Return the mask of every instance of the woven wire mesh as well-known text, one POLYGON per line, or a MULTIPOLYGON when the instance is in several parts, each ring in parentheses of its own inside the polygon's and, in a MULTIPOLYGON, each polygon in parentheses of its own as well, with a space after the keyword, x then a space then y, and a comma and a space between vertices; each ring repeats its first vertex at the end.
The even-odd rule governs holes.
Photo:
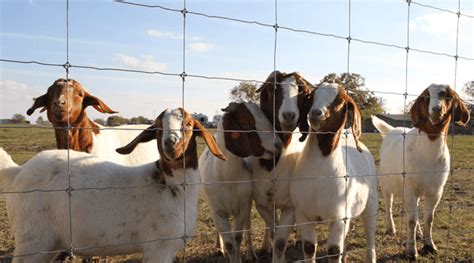
MULTIPOLYGON (((472 15, 462 13, 460 2, 458 0, 458 10, 454 11, 409 0, 406 1, 407 9, 407 25, 406 46, 401 46, 397 44, 386 43, 365 39, 354 38, 351 34, 351 11, 352 1, 348 0, 348 35, 344 36, 330 33, 318 32, 305 29, 289 27, 278 23, 278 1, 274 0, 274 25, 254 20, 247 20, 231 17, 208 14, 187 9, 185 0, 182 9, 178 9, 156 4, 146 4, 130 1, 116 1, 116 4, 128 5, 132 7, 158 9, 158 12, 169 12, 180 13, 183 19, 182 58, 182 72, 172 72, 150 71, 124 68, 100 67, 93 65, 79 65, 69 60, 69 0, 66 0, 66 54, 65 63, 51 63, 40 61, 31 61, 0 58, 0 62, 19 64, 33 64, 45 67, 64 68, 66 81, 68 81, 70 72, 76 69, 84 69, 98 71, 122 72, 175 77, 181 80, 181 107, 186 109, 185 96, 187 79, 200 79, 230 81, 243 81, 264 84, 262 80, 234 78, 194 74, 186 71, 186 34, 187 16, 194 16, 201 17, 211 20, 223 20, 274 30, 273 61, 273 69, 278 71, 277 52, 279 32, 286 31, 304 35, 311 35, 343 41, 347 42, 347 51, 346 72, 351 74, 351 43, 379 46, 405 51, 405 89, 403 93, 390 91, 370 90, 375 94, 395 96, 402 96, 404 103, 404 111, 407 111, 408 97, 417 97, 418 94, 409 94, 409 57, 412 52, 416 52, 436 56, 447 57, 453 59, 455 68, 454 73, 454 88, 456 91, 458 60, 474 61, 474 58, 458 55, 459 35, 459 17, 474 19, 472 15), (456 41, 456 50, 454 54, 410 47, 410 10, 413 5, 423 8, 427 8, 451 14, 457 16, 456 41)), ((19 192, 11 191, 1 191, 1 195, 14 194, 27 194, 37 192, 51 193, 56 192, 66 192, 69 199, 69 236, 70 244, 69 253, 73 256, 77 251, 101 248, 100 246, 82 247, 76 247, 74 243, 74 231, 72 221, 71 201, 76 191, 104 191, 118 189, 143 188, 152 187, 155 185, 120 185, 105 187, 72 188, 70 179, 71 173, 69 165, 68 168, 69 186, 64 189, 34 189, 19 192)), ((335 176, 329 176, 324 178, 304 177, 285 179, 279 179, 274 175, 266 180, 223 181, 207 184, 229 184, 270 182, 275 186, 277 180, 290 182, 296 180, 322 180, 345 179, 346 183, 345 196, 347 201, 347 183, 350 176, 375 177, 389 176, 394 174, 384 174, 350 175, 346 170, 346 175, 341 177, 335 176)), ((444 250, 445 260, 450 260, 448 253, 451 248, 450 241, 454 238, 452 232, 451 225, 453 209, 454 192, 450 191, 446 244, 444 250)), ((215 234, 199 233, 195 235, 186 235, 186 215, 183 224, 185 235, 173 238, 157 238, 153 240, 141 240, 132 244, 143 244, 176 239, 182 239, 186 245, 188 238, 210 236, 215 234)), ((344 232, 346 232, 346 221, 350 219, 347 214, 348 207, 346 201, 345 210, 345 217, 332 220, 319 220, 301 223, 298 225, 318 225, 342 220, 344 224, 344 232)), ((299 224, 283 225, 278 225, 277 213, 274 211, 272 233, 276 232, 278 228, 288 227, 293 228, 299 224)), ((405 226, 404 217, 408 211, 402 207, 399 217, 400 221, 398 228, 402 234, 405 226)), ((449 187, 454 188, 455 176, 452 156, 451 160, 450 179, 449 187)), ((36 254, 51 253, 58 253, 64 251, 37 251, 27 255, 14 255, 13 257, 23 257, 36 254)), ((280 132, 274 126, 272 131, 239 131, 243 132, 266 132, 271 133, 275 136, 280 132)), ((185 247, 184 251, 180 256, 180 260, 187 261, 190 256, 185 247)), ((454 129, 452 129, 450 149, 454 150, 455 136, 454 129)), ((404 163, 403 172, 403 178, 417 175, 406 171, 404 163)), ((341 255, 350 255, 355 249, 342 251, 341 255)), ((104 247, 125 246, 133 243, 114 244, 104 247)), ((382 216, 385 212, 379 210, 378 215, 367 215, 371 217, 382 216)), ((251 228, 252 232, 266 230, 266 228, 251 228)), ((185 187, 192 184, 185 181, 178 185, 185 187)), ((26 129, 22 126, 13 126, 9 128, 26 129)), ((322 259, 329 256, 322 256, 318 256, 314 259, 322 259)), ((277 84, 276 77, 273 82, 275 90, 277 84)), ((403 133, 404 141, 403 146, 405 149, 405 138, 407 134, 403 133)), ((404 126, 408 127, 409 123, 404 119, 404 126)), ((349 161, 346 154, 346 168, 349 161)), ((274 202, 273 209, 278 210, 274 202)), ((273 124, 277 116, 273 116, 273 124)), ((186 207, 186 199, 184 199, 184 207, 186 207)), ((67 129, 75 128, 68 125, 67 129)), ((246 230, 232 232, 246 232, 246 230)), ((348 132, 343 135, 347 138, 348 132)), ((206 183, 197 183, 202 186, 206 183)), ((43 129, 51 129, 44 127, 39 127, 43 129)), ((405 179, 403 184, 405 188, 405 179)), ((13 256, 9 255, 4 258, 13 256)))

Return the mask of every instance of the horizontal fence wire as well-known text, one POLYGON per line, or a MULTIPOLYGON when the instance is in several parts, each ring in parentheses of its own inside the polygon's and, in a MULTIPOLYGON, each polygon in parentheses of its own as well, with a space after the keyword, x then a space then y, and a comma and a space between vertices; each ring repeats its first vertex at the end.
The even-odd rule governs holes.
MULTIPOLYGON (((185 4, 183 9, 170 8, 162 5, 153 5, 127 1, 116 0, 117 3, 138 7, 153 8, 182 14, 185 21, 186 15, 191 15, 252 25, 268 28, 275 31, 275 35, 280 30, 291 32, 343 40, 348 42, 350 51, 350 41, 371 45, 382 46, 406 51, 408 64, 408 52, 411 51, 433 55, 453 58, 456 62, 459 60, 474 61, 474 58, 461 56, 447 53, 415 48, 408 45, 404 47, 399 45, 352 37, 349 31, 349 36, 342 36, 334 34, 295 28, 279 25, 276 20, 274 25, 254 20, 247 20, 198 12, 186 9, 185 4)), ((432 173, 433 172, 422 172, 412 173, 404 171, 399 173, 385 173, 321 177, 317 178, 312 177, 286 178, 271 178, 267 180, 259 180, 255 179, 249 180, 190 183, 170 184, 156 183, 144 185, 123 185, 100 187, 79 187, 75 188, 70 184, 68 188, 62 189, 34 189, 22 191, 1 191, 0 195, 15 194, 46 193, 64 192, 70 194, 76 191, 99 191, 156 187, 171 187, 195 185, 235 184, 242 183, 260 183, 264 182, 273 183, 280 181, 314 180, 341 179, 349 180, 367 177, 379 177, 393 175, 403 175, 403 177, 432 173)), ((78 65, 68 62, 69 50, 67 56, 66 63, 50 63, 38 61, 31 61, 0 58, 0 62, 8 63, 25 64, 53 67, 61 67, 66 69, 66 79, 70 70, 75 68, 100 71, 109 71, 155 75, 178 77, 182 79, 183 102, 184 106, 184 84, 185 78, 231 81, 250 82, 261 84, 282 84, 275 81, 266 82, 260 80, 201 75, 185 72, 185 44, 183 40, 183 72, 175 73, 156 71, 149 71, 110 67, 101 67, 85 65, 78 65)), ((215 233, 199 233, 195 235, 187 235, 169 238, 159 238, 150 240, 104 246, 74 247, 71 228, 71 245, 70 252, 115 247, 145 244, 163 241, 182 239, 184 243, 188 238, 192 238, 215 235, 215 233)), ((344 221, 363 217, 348 217, 347 215, 343 218, 299 223, 291 225, 275 225, 275 229, 288 227, 293 228, 298 226, 324 224, 343 220, 344 221)), ((474 19, 472 15, 441 8, 413 1, 407 0, 408 5, 412 4, 421 7, 448 13, 465 18, 474 19)), ((258 130, 223 130, 215 129, 216 132, 272 133, 277 134, 286 132, 271 130, 266 131, 258 130)), ((371 93, 398 96, 408 97, 418 97, 418 94, 408 94, 407 90, 403 93, 380 91, 369 89, 371 93)), ((59 253, 65 251, 41 251, 28 254, 11 256, 3 255, 0 259, 31 256, 41 254, 59 253)), ((238 233, 245 233, 251 231, 262 231, 272 229, 269 227, 225 232, 219 234, 238 233)), ((298 261, 300 262, 323 259, 333 256, 345 256, 345 252, 333 255, 329 255, 298 261)), ((70 125, 66 127, 56 127, 36 126, 42 129, 84 129, 70 125)), ((101 127, 100 130, 144 130, 142 129, 135 129, 107 127, 101 127)), ((403 210, 398 214, 394 214, 395 217, 404 216, 406 212, 426 211, 430 210, 418 209, 414 211, 403 210)), ((408 134, 403 131, 403 134, 389 135, 387 136, 426 136, 426 134, 408 134)), ((445 173, 453 173, 453 170, 473 171, 473 169, 452 168, 448 171, 437 171, 445 173)), ((14 125, 7 128, 21 129, 32 128, 20 125, 14 125)), ((377 214, 364 216, 368 217, 377 217, 387 212, 377 212, 377 214)), ((308 134, 329 134, 326 132, 312 132, 308 134)), ((332 134, 347 135, 351 132, 332 134)), ((349 57, 348 53, 348 73, 349 71, 349 57)), ((277 41, 275 36, 275 51, 277 41)), ((184 35, 187 34, 184 27, 184 35)), ((152 130, 160 130, 158 127, 152 130)), ((69 34, 66 39, 69 41, 69 34)), ((349 29, 351 23, 349 19, 349 29)), ((452 137, 454 142, 454 133, 452 137)), ((450 202, 450 211, 452 206, 450 202)))

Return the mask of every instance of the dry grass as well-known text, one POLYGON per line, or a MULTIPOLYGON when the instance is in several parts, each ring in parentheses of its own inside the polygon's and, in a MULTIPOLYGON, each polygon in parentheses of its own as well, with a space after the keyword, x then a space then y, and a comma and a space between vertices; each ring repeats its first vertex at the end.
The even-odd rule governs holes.
MULTIPOLYGON (((449 144, 453 162, 454 174, 450 178, 445 189, 444 195, 436 214, 433 233, 439 251, 437 256, 422 257, 421 260, 436 261, 459 261, 472 262, 474 223, 474 201, 473 197, 474 181, 472 174, 474 170, 474 136, 456 136, 453 144, 451 140, 449 144)), ((36 128, 30 126, 20 129, 7 126, 0 126, 0 145, 11 154, 15 161, 21 164, 25 162, 36 153, 42 150, 55 148, 54 132, 50 129, 36 128)), ((177 261, 206 262, 226 262, 223 258, 217 255, 214 248, 215 236, 215 229, 207 205, 201 200, 200 205, 199 222, 197 228, 197 237, 187 244, 185 250, 180 251, 176 259, 177 261)), ((381 202, 378 217, 377 240, 377 254, 379 262, 402 261, 403 242, 406 228, 400 213, 400 204, 395 204, 396 222, 398 233, 394 238, 384 235, 383 206, 381 202)), ((360 220, 354 220, 346 240, 349 261, 363 261, 365 252, 365 238, 360 220)), ((4 197, 0 195, 0 255, 12 254, 14 246, 14 242, 6 215, 4 197)), ((262 240, 264 225, 254 208, 252 216, 254 247, 259 248, 262 240)), ((381 140, 380 136, 376 134, 364 134, 363 140, 373 153, 378 165, 378 150, 381 140)), ((327 227, 323 225, 317 225, 319 242, 318 256, 325 256, 325 248, 324 243, 327 236, 327 227)), ((128 255, 112 257, 100 260, 102 262, 140 262, 140 255, 128 255)), ((287 255, 288 260, 296 260, 301 256, 294 244, 294 234, 290 239, 290 245, 287 255)), ((270 257, 261 257, 259 262, 268 262, 270 257)), ((201 142, 200 151, 205 146, 201 142)))

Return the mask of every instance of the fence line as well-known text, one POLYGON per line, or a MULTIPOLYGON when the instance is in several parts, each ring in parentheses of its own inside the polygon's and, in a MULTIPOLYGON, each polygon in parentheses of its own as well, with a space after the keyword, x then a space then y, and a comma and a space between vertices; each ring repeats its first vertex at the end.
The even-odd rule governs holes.
MULTIPOLYGON (((332 34, 278 25, 278 1, 274 0, 275 14, 275 24, 270 24, 224 16, 220 16, 187 10, 186 0, 183 0, 183 9, 175 9, 160 5, 150 5, 128 1, 116 0, 117 3, 138 7, 155 8, 165 11, 181 13, 183 17, 182 66, 182 73, 175 73, 116 68, 112 67, 101 67, 71 64, 69 60, 69 0, 66 0, 66 60, 65 64, 59 64, 36 61, 28 61, 0 58, 0 62, 22 64, 31 64, 52 67, 64 67, 66 80, 69 80, 70 69, 76 68, 103 71, 111 71, 169 76, 180 77, 182 82, 181 91, 182 108, 185 108, 186 77, 215 80, 256 82, 261 84, 266 82, 254 80, 190 74, 186 72, 186 22, 187 15, 199 16, 208 18, 248 24, 274 29, 273 69, 277 71, 277 56, 278 34, 280 29, 286 31, 342 40, 347 41, 347 73, 350 73, 351 41, 372 45, 383 46, 406 51, 405 66, 405 93, 368 90, 376 94, 399 95, 404 97, 404 112, 406 108, 408 95, 415 97, 419 94, 408 94, 409 52, 413 51, 427 54, 454 58, 455 63, 454 82, 454 87, 456 91, 456 85, 458 66, 458 60, 474 61, 472 57, 459 56, 458 52, 459 44, 459 26, 460 16, 473 19, 473 15, 461 13, 460 0, 458 0, 458 8, 457 12, 413 1, 407 0, 407 39, 405 47, 394 44, 356 38, 351 36, 351 0, 348 0, 348 37, 332 34), (457 16, 456 50, 455 55, 410 47, 410 8, 411 4, 452 14, 457 16)), ((330 176, 322 178, 308 178, 278 179, 273 171, 273 178, 266 180, 255 180, 227 181, 208 183, 187 183, 185 177, 183 182, 175 185, 185 187, 191 185, 221 184, 259 182, 271 182, 275 191, 276 181, 312 180, 340 178, 345 180, 345 217, 331 220, 317 221, 277 227, 275 213, 273 219, 274 223, 273 232, 282 227, 293 227, 306 224, 320 224, 343 220, 346 228, 346 220, 355 218, 348 218, 347 196, 348 180, 356 176, 364 177, 393 175, 398 173, 367 175, 355 175, 349 176, 347 169, 348 158, 346 154, 346 176, 330 176)), ((67 192, 69 200, 69 227, 70 243, 69 254, 73 256, 75 251, 102 248, 110 246, 94 247, 75 247, 73 241, 72 214, 71 200, 73 191, 99 191, 149 187, 158 185, 169 186, 171 185, 156 184, 129 186, 89 187, 73 188, 71 184, 71 177, 69 153, 68 149, 68 187, 64 189, 53 189, 49 190, 39 189, 34 189, 27 191, 11 192, 5 191, 0 194, 24 194, 36 192, 67 192)), ((111 246, 123 246, 156 242, 162 240, 169 240, 182 239, 185 244, 188 238, 208 235, 212 234, 200 234, 189 237, 186 232, 186 215, 184 221, 184 235, 179 237, 159 239, 122 244, 111 246)), ((451 229, 448 226, 447 243, 445 250, 446 260, 450 249, 451 229)), ((406 172, 405 165, 405 159, 403 155, 403 187, 405 187, 405 176, 423 174, 406 172)), ((25 255, 16 255, 12 257, 21 257, 47 253, 58 253, 64 251, 42 251, 25 255)), ((453 158, 451 158, 450 183, 452 189, 454 177, 453 158)), ((448 222, 452 220, 451 215, 453 208, 452 201, 450 197, 448 222)), ((261 132, 270 132, 276 135, 283 132, 279 131, 273 126, 273 131, 257 131, 261 132)), ((454 149, 454 139, 456 135, 452 133, 451 149, 454 149)), ((405 141, 407 134, 403 131, 403 148, 405 148, 405 141)), ((401 221, 407 211, 402 207, 401 213, 401 221)), ((273 83, 275 90, 278 83, 275 76, 273 83)), ((326 255, 315 259, 323 259, 334 255, 326 255)), ((186 244, 184 250, 184 259, 186 262, 186 244)), ((41 127, 39 128, 58 129, 54 127, 41 127)), ((21 126, 12 126, 12 128, 26 128, 21 126)), ((68 130, 75 127, 69 125, 68 119, 68 130)), ((403 229, 403 220, 400 224, 400 229, 403 229)), ((258 132, 253 130, 238 132, 258 132)), ((347 148, 347 137, 349 133, 345 132, 347 148)), ((186 207, 186 198, 184 198, 184 207, 186 207)), ((340 255, 344 256, 346 252, 344 250, 340 255)), ((404 119, 405 128, 408 122, 404 119)), ((272 120, 275 124, 275 114, 272 120)), ((273 205, 276 212, 275 201, 273 205)), ((265 227, 259 230, 269 229, 265 227)), ((312 133, 322 133, 320 132, 308 132, 312 133)), ((273 160, 275 168, 275 158, 273 160)), ((240 231, 231 231, 235 233, 240 231)))

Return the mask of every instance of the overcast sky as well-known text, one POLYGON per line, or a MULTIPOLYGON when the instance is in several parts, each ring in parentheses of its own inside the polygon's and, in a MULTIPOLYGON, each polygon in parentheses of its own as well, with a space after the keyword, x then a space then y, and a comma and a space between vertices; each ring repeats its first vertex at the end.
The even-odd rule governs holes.
MULTIPOLYGON (((144 70, 180 74, 183 70, 183 19, 181 13, 154 8, 146 8, 108 1, 90 0, 70 0, 69 19, 69 61, 73 65, 144 70)), ((188 14, 186 24, 186 74, 257 80, 263 81, 274 68, 274 54, 275 34, 273 28, 188 14)), ((66 60, 66 1, 14 0, 1 0, 0 58, 5 59, 63 64, 66 60)), ((84 85, 90 93, 99 97, 124 117, 143 116, 152 118, 166 108, 174 108, 183 105, 181 77, 73 68, 69 75, 84 85)), ((276 68, 282 71, 300 71, 310 82, 317 83, 327 74, 332 72, 341 73, 347 70, 347 40, 334 37, 294 32, 280 28, 277 35, 276 68)), ((405 89, 405 50, 351 41, 349 71, 365 76, 367 87, 386 100, 386 110, 397 114, 403 107, 403 97, 376 92, 392 92, 403 93, 405 89)), ((405 47, 407 42, 407 3, 401 0, 351 0, 351 37, 405 47)), ((57 78, 65 78, 65 68, 0 62, 0 118, 9 118, 15 113, 25 113, 32 103, 33 98, 42 95, 57 78)), ((278 0, 278 25, 282 26, 345 37, 349 34, 348 0, 286 1, 278 0)), ((464 83, 474 79, 474 61, 459 59, 455 84, 455 58, 410 51, 408 65, 408 94, 420 94, 430 83, 445 83, 456 87, 459 92, 464 83)), ((412 48, 455 55, 457 15, 412 4, 409 25, 409 41, 412 48)), ((187 10, 197 12, 271 24, 275 24, 275 4, 274 0, 222 1, 199 1, 187 0, 187 10)), ((188 77, 185 82, 184 105, 188 111, 205 113, 211 117, 228 104, 230 90, 239 81, 211 80, 188 77)), ((458 55, 474 59, 473 32, 474 18, 460 16, 458 55)), ((418 2, 457 12, 457 1, 419 1, 418 2)), ((179 9, 184 5, 181 1, 156 1, 137 1, 179 9)), ((461 13, 474 16, 474 1, 461 1, 461 13)), ((107 116, 88 109, 93 118, 107 116)), ((34 121, 43 114, 36 113, 28 119, 34 121)))

